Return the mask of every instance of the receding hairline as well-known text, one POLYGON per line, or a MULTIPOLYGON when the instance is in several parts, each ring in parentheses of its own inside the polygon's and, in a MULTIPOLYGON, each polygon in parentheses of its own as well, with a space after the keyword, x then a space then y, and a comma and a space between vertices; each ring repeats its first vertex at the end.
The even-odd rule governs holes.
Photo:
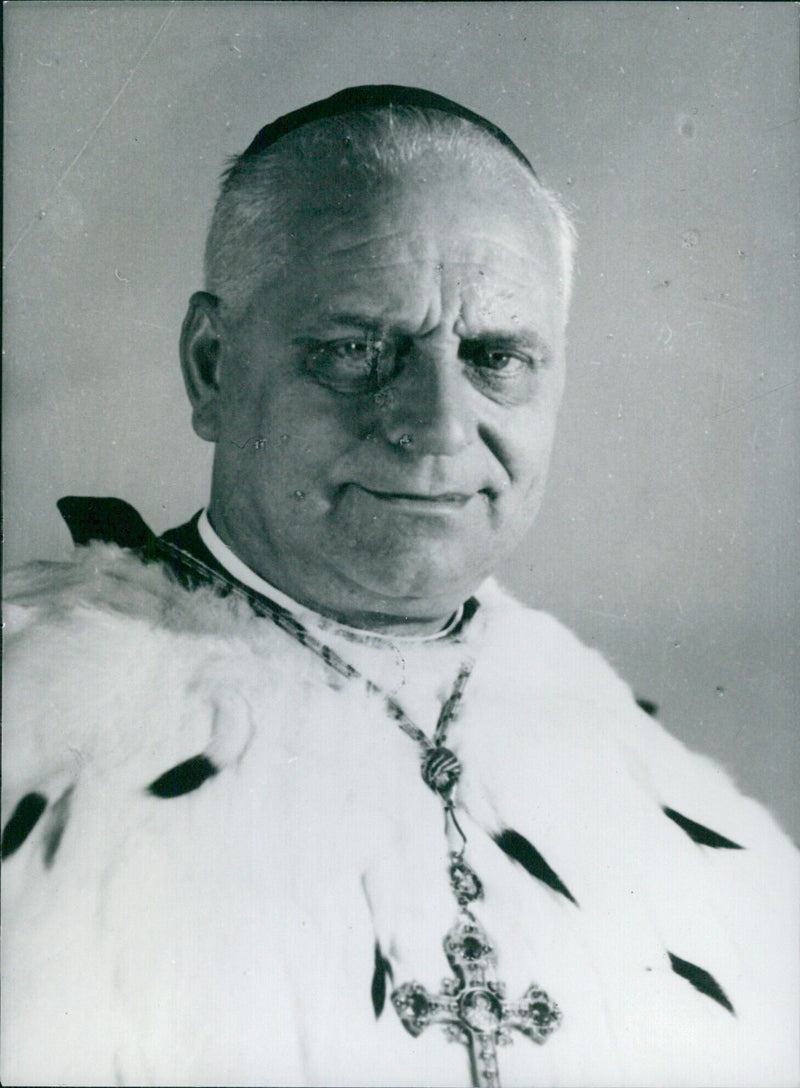
POLYGON ((449 167, 459 169, 479 187, 482 181, 514 187, 530 199, 538 220, 550 226, 566 313, 571 288, 574 229, 562 202, 505 145, 477 125, 434 109, 395 106, 361 110, 304 124, 256 154, 245 153, 231 160, 224 174, 206 246, 206 290, 219 296, 231 319, 243 316, 261 286, 287 265, 295 216, 306 203, 344 218, 372 191, 376 193, 430 168, 440 174, 449 167))

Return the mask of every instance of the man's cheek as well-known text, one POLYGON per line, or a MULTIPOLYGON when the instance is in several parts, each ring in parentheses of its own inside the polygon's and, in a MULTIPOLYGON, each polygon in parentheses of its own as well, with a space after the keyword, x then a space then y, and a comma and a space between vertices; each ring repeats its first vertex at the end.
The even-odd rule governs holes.
POLYGON ((220 413, 223 439, 233 442, 241 449, 256 445, 266 437, 263 427, 259 425, 255 401, 251 393, 243 387, 223 389, 221 396, 221 409, 220 413))

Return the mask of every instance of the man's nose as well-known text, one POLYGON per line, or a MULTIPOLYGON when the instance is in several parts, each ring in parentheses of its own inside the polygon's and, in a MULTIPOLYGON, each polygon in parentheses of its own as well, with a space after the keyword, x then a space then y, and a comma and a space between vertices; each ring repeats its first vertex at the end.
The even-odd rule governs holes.
POLYGON ((390 444, 402 447, 417 455, 453 456, 471 443, 475 424, 470 395, 473 390, 464 373, 463 362, 458 358, 458 344, 424 344, 410 349, 401 374, 390 386, 375 395, 379 430, 390 444))

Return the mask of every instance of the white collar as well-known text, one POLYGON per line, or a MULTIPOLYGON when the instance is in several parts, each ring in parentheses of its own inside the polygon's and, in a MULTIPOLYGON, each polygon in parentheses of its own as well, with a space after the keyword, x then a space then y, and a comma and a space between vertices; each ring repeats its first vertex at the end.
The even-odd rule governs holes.
POLYGON ((269 583, 245 564, 220 538, 209 521, 207 510, 203 508, 196 526, 202 542, 217 561, 231 576, 249 588, 275 602, 308 625, 323 629, 334 630, 352 638, 372 640, 395 643, 420 643, 436 641, 444 638, 460 623, 463 613, 463 605, 457 609, 444 628, 429 635, 387 635, 370 630, 355 628, 330 619, 299 603, 269 583))

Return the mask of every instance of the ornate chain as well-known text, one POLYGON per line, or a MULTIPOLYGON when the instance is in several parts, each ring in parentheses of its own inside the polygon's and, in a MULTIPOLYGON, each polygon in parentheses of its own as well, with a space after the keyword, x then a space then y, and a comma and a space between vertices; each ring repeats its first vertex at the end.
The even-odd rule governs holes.
POLYGON ((531 984, 519 1002, 507 1001, 504 984, 495 978, 496 955, 494 945, 469 908, 484 895, 482 883, 463 855, 468 841, 455 815, 455 793, 463 769, 457 757, 445 744, 449 727, 457 715, 475 662, 470 658, 461 665, 452 689, 439 714, 432 740, 419 728, 395 699, 307 630, 288 610, 222 575, 177 546, 158 539, 157 548, 168 554, 181 565, 229 592, 245 598, 258 616, 269 619, 345 679, 360 679, 370 693, 382 696, 388 714, 422 751, 421 774, 426 784, 440 797, 445 815, 445 834, 451 843, 455 832, 460 843, 449 851, 449 879, 459 910, 457 921, 444 938, 444 950, 454 977, 444 980, 440 994, 431 994, 418 981, 397 986, 390 999, 404 1027, 415 1037, 435 1022, 444 1026, 449 1039, 467 1046, 473 1088, 500 1088, 496 1045, 510 1043, 513 1028, 540 1045, 557 1028, 562 1018, 559 1008, 537 984, 531 984))
POLYGON ((229 592, 247 600, 255 613, 262 618, 269 618, 278 627, 322 660, 329 667, 344 678, 361 680, 369 692, 382 697, 388 714, 407 735, 419 745, 423 752, 423 778, 433 791, 442 794, 442 789, 456 784, 458 773, 453 777, 452 761, 456 757, 443 746, 450 723, 456 715, 466 684, 474 664, 471 658, 461 666, 452 691, 442 708, 434 731, 433 742, 413 721, 398 702, 325 643, 317 638, 285 608, 240 583, 230 580, 179 547, 159 538, 156 547, 167 552, 182 565, 229 592))

